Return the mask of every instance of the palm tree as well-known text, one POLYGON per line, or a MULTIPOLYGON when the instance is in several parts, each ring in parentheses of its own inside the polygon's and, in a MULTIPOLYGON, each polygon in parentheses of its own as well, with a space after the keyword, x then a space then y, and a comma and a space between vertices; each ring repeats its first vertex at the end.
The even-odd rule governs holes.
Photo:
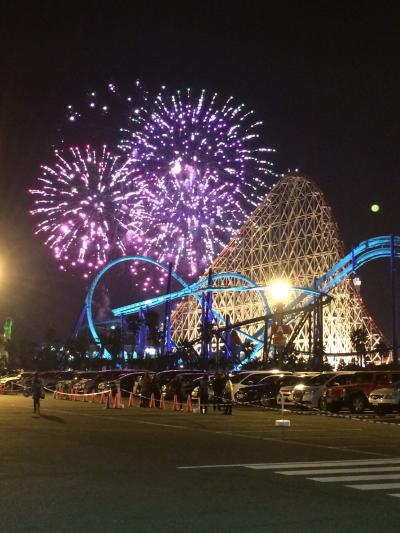
POLYGON ((368 334, 367 330, 363 327, 359 327, 352 330, 350 337, 350 341, 358 356, 360 366, 363 366, 366 353, 366 346, 368 339, 368 334))

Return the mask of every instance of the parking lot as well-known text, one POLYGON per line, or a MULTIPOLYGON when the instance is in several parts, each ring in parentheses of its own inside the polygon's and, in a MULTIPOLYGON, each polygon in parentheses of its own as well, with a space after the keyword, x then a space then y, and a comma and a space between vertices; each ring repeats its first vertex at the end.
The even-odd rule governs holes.
POLYGON ((178 411, 140 408, 106 409, 101 404, 56 400, 49 394, 43 402, 41 418, 33 418, 31 399, 20 396, 0 396, 0 421, 2 432, 0 477, 2 500, 1 531, 207 531, 310 531, 312 527, 322 531, 349 531, 355 528, 365 531, 397 531, 400 508, 400 445, 398 424, 370 422, 369 417, 356 420, 338 416, 320 416, 286 413, 291 422, 291 428, 275 428, 275 420, 282 415, 278 410, 236 408, 231 418, 218 411, 203 415, 178 411))

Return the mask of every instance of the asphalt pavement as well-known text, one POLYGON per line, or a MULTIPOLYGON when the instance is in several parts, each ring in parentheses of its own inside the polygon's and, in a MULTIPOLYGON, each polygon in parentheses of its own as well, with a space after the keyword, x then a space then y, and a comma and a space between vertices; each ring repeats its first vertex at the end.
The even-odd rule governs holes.
POLYGON ((77 532, 245 532, 398 532, 400 512, 400 425, 344 418, 284 413, 292 425, 287 428, 276 427, 275 422, 282 413, 258 409, 235 409, 232 417, 211 411, 206 415, 167 410, 134 408, 104 409, 104 405, 53 399, 49 395, 42 403, 42 417, 33 417, 31 399, 18 396, 0 396, 0 493, 1 499, 0 532, 72 531, 77 532))

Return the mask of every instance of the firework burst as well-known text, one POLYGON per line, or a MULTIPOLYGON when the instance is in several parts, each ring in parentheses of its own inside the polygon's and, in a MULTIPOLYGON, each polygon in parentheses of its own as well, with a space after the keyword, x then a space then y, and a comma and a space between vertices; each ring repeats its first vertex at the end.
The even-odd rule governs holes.
POLYGON ((41 219, 37 227, 36 234, 46 234, 45 244, 53 251, 55 257, 60 263, 60 270, 66 270, 71 267, 77 267, 83 272, 85 277, 91 272, 105 264, 108 260, 125 254, 127 242, 140 249, 140 226, 147 219, 143 201, 143 186, 137 179, 135 191, 128 187, 129 173, 126 162, 122 163, 122 157, 111 154, 105 145, 98 153, 88 145, 84 148, 71 147, 66 154, 57 150, 54 153, 54 162, 52 166, 42 165, 42 174, 39 180, 40 188, 29 190, 36 197, 35 208, 30 212, 41 219))
POLYGON ((176 270, 190 276, 199 275, 240 227, 247 216, 258 204, 269 190, 272 165, 266 159, 266 153, 274 150, 259 146, 259 129, 261 122, 255 121, 253 113, 242 104, 236 105, 232 97, 220 104, 216 93, 209 98, 204 90, 197 97, 188 89, 184 92, 169 93, 163 89, 153 100, 147 98, 144 105, 133 108, 129 128, 121 130, 123 134, 120 146, 129 157, 130 176, 133 188, 137 188, 137 184, 146 183, 149 202, 148 207, 151 223, 145 228, 142 252, 163 262, 172 261, 176 270))

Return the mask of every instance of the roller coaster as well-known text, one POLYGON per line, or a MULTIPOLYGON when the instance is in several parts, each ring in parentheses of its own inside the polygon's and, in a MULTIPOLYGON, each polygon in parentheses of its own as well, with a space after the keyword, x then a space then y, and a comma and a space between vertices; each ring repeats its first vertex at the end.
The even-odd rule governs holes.
MULTIPOLYGON (((92 282, 87 295, 81 319, 86 315, 89 329, 96 344, 102 349, 101 342, 93 317, 92 307, 95 290, 105 273, 118 264, 134 261, 147 263, 167 272, 179 283, 182 289, 118 308, 112 310, 114 317, 123 317, 141 312, 171 302, 193 296, 202 307, 202 323, 213 324, 219 336, 225 331, 225 340, 227 345, 227 332, 235 331, 255 344, 251 356, 254 357, 266 343, 267 339, 270 335, 275 316, 267 297, 269 285, 258 285, 249 278, 238 273, 230 272, 212 274, 190 285, 168 266, 143 256, 127 256, 112 261, 101 269, 92 282), (262 303, 263 315, 233 324, 229 323, 229 317, 222 316, 218 311, 212 308, 212 295, 227 292, 254 292, 262 303), (247 324, 261 323, 261 327, 254 333, 250 334, 244 328, 247 324), (222 282, 228 282, 234 279, 239 285, 221 285, 222 282)), ((305 288, 297 287, 290 288, 294 295, 289 303, 280 309, 283 324, 290 324, 298 314, 315 313, 314 335, 322 342, 322 335, 318 328, 322 328, 321 308, 331 301, 330 291, 344 280, 354 275, 356 271, 370 261, 387 258, 392 260, 394 269, 395 260, 400 257, 400 236, 389 235, 372 238, 362 242, 352 250, 321 277, 314 280, 313 286, 305 288)), ((289 341, 292 342, 299 327, 297 324, 289 341)), ((170 326, 170 316, 165 325, 170 326)), ((166 350, 172 349, 170 344, 166 350)), ((170 339, 171 335, 165 337, 170 339)))

